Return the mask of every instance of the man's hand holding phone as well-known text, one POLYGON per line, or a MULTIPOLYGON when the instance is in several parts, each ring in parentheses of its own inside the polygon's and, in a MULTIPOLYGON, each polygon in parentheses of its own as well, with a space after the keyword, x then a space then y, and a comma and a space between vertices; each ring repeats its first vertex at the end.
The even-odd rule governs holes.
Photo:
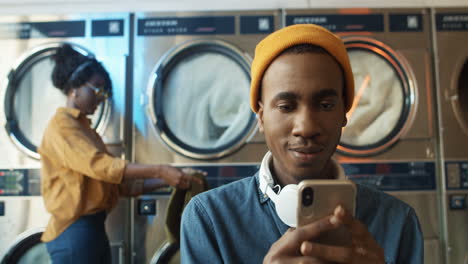
POLYGON ((354 217, 356 194, 356 185, 350 180, 303 180, 298 186, 297 229, 291 228, 276 242, 272 246, 264 259, 264 263, 319 263, 376 264, 385 263, 383 250, 378 244, 367 229, 367 227, 354 217))
POLYGON ((345 247, 339 247, 322 245, 317 243, 313 243, 309 241, 304 241, 301 245, 300 251, 303 256, 311 256, 330 261, 340 263, 385 263, 383 250, 374 239, 363 223, 357 220, 348 212, 340 206, 338 206, 330 218, 330 222, 334 222, 336 226, 343 226, 347 228, 351 234, 352 242, 351 246, 345 247))
POLYGON ((264 260, 264 263, 302 263, 306 264, 331 263, 364 264, 368 263, 376 264, 385 263, 383 250, 374 239, 365 226, 342 207, 338 206, 331 215, 295 229, 291 228, 276 242, 272 246, 264 260), (314 242, 320 235, 333 230, 343 226, 351 233, 352 241, 351 245, 345 247, 326 245, 314 242))

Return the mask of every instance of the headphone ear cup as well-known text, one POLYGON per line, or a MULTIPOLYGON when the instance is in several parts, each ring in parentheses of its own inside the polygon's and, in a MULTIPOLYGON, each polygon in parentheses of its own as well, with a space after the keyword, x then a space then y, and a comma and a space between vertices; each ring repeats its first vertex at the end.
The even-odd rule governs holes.
POLYGON ((297 218, 298 198, 298 194, 299 190, 298 185, 294 184, 290 184, 283 187, 278 196, 275 202, 275 206, 277 214, 282 221, 282 222, 291 227, 297 227, 297 218))

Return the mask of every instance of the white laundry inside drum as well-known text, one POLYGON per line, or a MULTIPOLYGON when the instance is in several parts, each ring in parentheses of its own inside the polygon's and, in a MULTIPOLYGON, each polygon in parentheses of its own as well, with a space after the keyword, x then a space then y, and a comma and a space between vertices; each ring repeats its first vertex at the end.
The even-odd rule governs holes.
POLYGON ((230 143, 242 134, 249 125, 251 114, 249 103, 249 76, 236 61, 222 54, 211 52, 202 52, 185 58, 172 68, 163 85, 163 108, 165 119, 169 128, 176 137, 184 143, 195 148, 208 149, 221 147, 230 143))
MULTIPOLYGON (((52 71, 55 63, 47 57, 37 62, 23 75, 18 84, 14 99, 14 109, 19 128, 28 140, 37 147, 40 144, 44 130, 52 117, 55 113, 57 108, 66 105, 66 96, 58 89, 53 86, 51 79, 52 71)), ((97 109, 95 113, 92 117, 92 122, 94 127, 102 111, 102 103, 97 109)))
POLYGON ((389 62, 373 52, 361 50, 350 50, 349 53, 350 60, 355 80, 355 105, 348 113, 348 122, 343 131, 341 142, 352 146, 366 146, 378 143, 390 134, 396 127, 401 116, 404 105, 404 99, 402 81, 398 76, 395 69, 391 66, 389 62))

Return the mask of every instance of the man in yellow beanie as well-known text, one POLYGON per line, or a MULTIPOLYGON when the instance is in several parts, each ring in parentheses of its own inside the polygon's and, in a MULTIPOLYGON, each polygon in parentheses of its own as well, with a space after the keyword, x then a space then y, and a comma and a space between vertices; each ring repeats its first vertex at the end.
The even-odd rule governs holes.
POLYGON ((264 156, 259 172, 255 175, 196 196, 188 205, 183 215, 181 231, 181 263, 357 263, 361 264, 392 263, 423 264, 423 242, 419 222, 414 211, 410 206, 387 194, 357 184, 355 217, 341 206, 335 208, 334 213, 307 225, 296 228, 296 217, 298 190, 297 184, 306 179, 340 179, 345 177, 342 167, 332 159, 341 135, 341 129, 347 124, 346 113, 352 106, 354 94, 354 81, 346 49, 340 38, 322 27, 314 25, 293 25, 272 33, 258 44, 252 66, 251 97, 251 109, 258 114, 259 129, 263 132, 270 151, 264 156), (320 235, 338 227, 346 227, 352 238, 352 244, 345 246, 333 246, 312 242, 320 235))

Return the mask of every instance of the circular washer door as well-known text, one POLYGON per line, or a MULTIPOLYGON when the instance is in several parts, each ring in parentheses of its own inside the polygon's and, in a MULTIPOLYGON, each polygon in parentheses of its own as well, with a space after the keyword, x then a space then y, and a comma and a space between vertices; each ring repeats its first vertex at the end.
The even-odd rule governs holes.
MULTIPOLYGON (((9 136, 15 145, 22 151, 29 156, 38 159, 37 147, 41 142, 43 132, 58 107, 66 105, 66 96, 52 84, 51 77, 54 64, 52 57, 56 49, 63 43, 50 43, 50 44, 39 46, 27 53, 18 60, 18 62, 9 73, 5 87, 4 102, 4 110, 6 122, 5 127, 9 136)), ((92 125, 97 131, 102 133, 107 122, 110 112, 110 100, 105 100, 98 108, 92 118, 92 125)), ((92 56, 92 53, 77 45, 71 44, 74 49, 87 56, 92 56)))
POLYGON ((178 243, 173 243, 165 242, 162 247, 155 253, 150 261, 150 264, 160 264, 175 263, 179 263, 180 261, 180 247, 178 243))
POLYGON ((455 96, 451 96, 452 102, 452 107, 456 118, 465 133, 468 135, 468 57, 463 64, 459 73, 458 74, 458 78, 454 78, 455 82, 453 86, 455 86, 455 96))
POLYGON ((43 228, 39 228, 39 229, 26 232, 20 235, 7 250, 7 251, 3 257, 0 261, 1 264, 33 264, 37 263, 46 264, 51 263, 50 257, 46 248, 45 243, 41 242, 41 237, 43 232, 43 228))
POLYGON ((353 156, 369 156, 383 152, 393 145, 409 127, 414 115, 415 107, 415 88, 410 69, 404 66, 402 58, 398 57, 396 53, 384 44, 369 38, 349 38, 344 40, 349 56, 355 80, 355 99, 352 107, 347 114, 348 124, 343 128, 342 135, 338 149, 343 154, 353 156))
POLYGON ((148 93, 150 100, 149 108, 153 123, 161 139, 174 151, 184 156, 195 159, 204 160, 216 159, 224 157, 239 149, 256 130, 256 119, 249 106, 250 72, 250 65, 251 59, 243 54, 238 48, 223 41, 213 41, 197 40, 184 43, 169 51, 158 63, 155 69, 154 79, 150 81, 148 93))

